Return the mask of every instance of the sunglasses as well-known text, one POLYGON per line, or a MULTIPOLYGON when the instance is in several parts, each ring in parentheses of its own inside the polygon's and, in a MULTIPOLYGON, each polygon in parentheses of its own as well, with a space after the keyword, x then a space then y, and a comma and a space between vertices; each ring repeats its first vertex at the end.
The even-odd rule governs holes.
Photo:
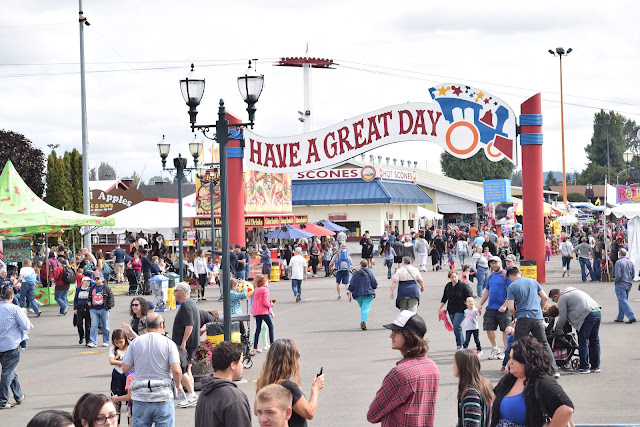
POLYGON ((136 304, 138 303, 134 304, 131 304, 132 307, 136 307, 141 305, 140 304, 136 304))

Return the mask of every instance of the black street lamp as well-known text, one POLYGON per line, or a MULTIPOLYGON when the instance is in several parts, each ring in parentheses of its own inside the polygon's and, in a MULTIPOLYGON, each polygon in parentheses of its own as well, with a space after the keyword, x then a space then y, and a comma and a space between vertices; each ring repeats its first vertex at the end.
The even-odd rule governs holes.
MULTIPOLYGON (((230 277, 229 241, 229 214, 228 191, 227 146, 229 139, 229 130, 230 126, 226 118, 226 110, 222 98, 219 102, 218 118, 215 125, 196 125, 197 107, 200 103, 205 89, 205 80, 197 77, 194 70, 195 65, 191 64, 191 70, 186 78, 180 81, 180 86, 183 97, 188 107, 192 132, 198 129, 202 131, 204 136, 218 142, 220 151, 220 182, 222 243, 221 247, 222 255, 222 276, 220 282, 223 289, 224 339, 230 342, 231 338, 230 277), (210 137, 207 133, 215 126, 215 135, 210 137)), ((263 88, 264 82, 264 76, 256 72, 249 60, 249 66, 245 74, 238 77, 238 85, 241 96, 247 104, 247 111, 249 115, 249 123, 231 124, 232 128, 242 128, 249 127, 253 128, 256 108, 255 107, 263 88)))
POLYGON ((163 135, 162 140, 157 145, 159 154, 161 158, 163 170, 175 175, 178 181, 179 226, 178 238, 179 256, 179 271, 180 281, 182 282, 184 278, 184 270, 183 266, 184 262, 183 245, 183 216, 182 193, 182 184, 186 172, 189 174, 198 167, 198 159, 201 153, 202 144, 195 139, 189 144, 189 151, 194 160, 194 167, 191 168, 187 167, 187 159, 182 157, 180 153, 173 160, 174 168, 166 168, 166 161, 171 147, 163 135))

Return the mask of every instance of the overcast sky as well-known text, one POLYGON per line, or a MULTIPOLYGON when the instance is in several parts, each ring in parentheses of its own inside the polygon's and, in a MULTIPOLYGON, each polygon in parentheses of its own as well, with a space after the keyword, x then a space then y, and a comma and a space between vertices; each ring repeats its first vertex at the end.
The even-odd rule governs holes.
MULTIPOLYGON (((258 58, 258 71, 265 75, 265 88, 257 106, 255 133, 267 136, 284 136, 303 132, 297 111, 303 109, 302 69, 271 66, 282 56, 304 56, 307 42, 310 56, 330 58, 339 64, 334 70, 315 70, 312 75, 312 108, 314 130, 384 107, 409 101, 431 101, 427 89, 441 82, 467 83, 504 99, 518 115, 521 103, 537 92, 543 93, 544 170, 561 170, 559 61, 548 53, 548 48, 571 47, 574 51, 563 60, 565 107, 565 137, 568 172, 585 168, 584 148, 592 136, 593 116, 599 109, 614 110, 640 123, 640 88, 635 77, 640 70, 639 1, 598 2, 538 1, 528 4, 509 1, 470 2, 382 1, 347 1, 295 2, 279 0, 251 1, 84 0, 83 10, 91 25, 85 28, 89 154, 92 167, 105 160, 115 166, 120 178, 137 171, 147 179, 160 173, 161 163, 155 147, 164 134, 172 144, 172 154, 188 155, 187 143, 191 140, 187 110, 179 89, 179 80, 187 74, 191 61, 207 82, 197 123, 215 123, 218 100, 223 97, 229 110, 245 120, 246 108, 238 92, 236 77, 246 69, 246 59, 258 58)), ((81 149, 78 1, 23 0, 3 3, 0 18, 0 128, 21 133, 48 152, 47 144, 60 144, 58 151, 81 149)), ((415 160, 438 172, 440 148, 432 143, 406 142, 380 148, 371 154, 415 160)))

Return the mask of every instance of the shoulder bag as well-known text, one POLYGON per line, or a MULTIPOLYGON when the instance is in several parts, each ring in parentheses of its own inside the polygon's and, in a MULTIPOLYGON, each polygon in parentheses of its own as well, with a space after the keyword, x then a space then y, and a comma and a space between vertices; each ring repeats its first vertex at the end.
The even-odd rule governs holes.
MULTIPOLYGON (((548 427, 552 419, 552 415, 549 415, 549 411, 546 408, 543 402, 540 398, 539 389, 539 381, 536 381, 535 386, 535 396, 536 400, 539 404, 543 415, 544 423, 541 427, 548 427)), ((570 420, 566 426, 567 427, 575 427, 574 421, 570 420)))

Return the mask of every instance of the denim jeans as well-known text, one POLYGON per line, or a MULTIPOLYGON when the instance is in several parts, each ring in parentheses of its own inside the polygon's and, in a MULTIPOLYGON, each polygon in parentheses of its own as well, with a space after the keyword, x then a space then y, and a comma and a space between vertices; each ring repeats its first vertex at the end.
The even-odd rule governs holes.
POLYGON ((465 259, 467 254, 465 253, 459 253, 458 256, 460 261, 460 265, 462 268, 465 264, 465 259))
POLYGON ((330 264, 330 260, 323 260, 323 264, 325 271, 325 277, 329 277, 330 275, 330 270, 329 268, 330 264))
POLYGON ((562 256, 562 267, 565 268, 567 269, 565 270, 570 270, 570 266, 571 258, 570 258, 567 256, 562 256))
POLYGON ((20 360, 20 350, 17 346, 15 349, 2 352, 0 352, 0 362, 2 369, 0 380, 0 405, 3 405, 7 403, 9 399, 9 391, 11 390, 16 400, 24 398, 21 390, 16 371, 17 366, 20 360))
POLYGON ((172 399, 166 402, 144 402, 137 400, 135 402, 132 406, 132 427, 145 427, 150 426, 155 422, 156 427, 175 427, 174 401, 172 399))
POLYGON ((55 300, 58 304, 60 307, 60 314, 64 314, 64 313, 67 308, 68 304, 67 297, 68 292, 67 290, 63 290, 59 291, 57 290, 55 291, 54 292, 55 300))
POLYGON ((455 336, 456 342, 456 346, 461 349, 464 343, 464 338, 462 330, 462 323, 464 319, 464 313, 457 312, 459 313, 449 313, 450 320, 453 326, 453 331, 455 336))
POLYGON ((599 258, 595 258, 593 264, 593 269, 594 275, 593 280, 596 281, 600 281, 602 280, 601 259, 599 258))
POLYGON ((584 282, 586 282, 586 271, 584 270, 588 270, 591 278, 591 281, 594 281, 594 273, 591 264, 590 260, 587 258, 579 257, 578 260, 581 268, 582 280, 584 282))
POLYGON ((526 318, 517 318, 514 336, 514 342, 521 338, 530 334, 540 342, 551 359, 551 365, 554 373, 559 371, 552 351, 547 339, 545 331, 545 327, 542 319, 526 318))
POLYGON ((367 322, 369 312, 371 304, 374 298, 373 294, 368 296, 363 296, 357 297, 355 298, 358 303, 360 307, 361 315, 361 322, 367 322))
POLYGON ((387 277, 389 279, 391 279, 392 275, 393 259, 385 259, 384 264, 388 268, 387 277))
POLYGON ((628 301, 629 290, 625 290, 625 289, 619 286, 615 286, 615 293, 618 300, 618 314, 616 320, 624 320, 625 315, 629 319, 634 319, 635 316, 628 301))
POLYGON ((477 283, 477 295, 481 295, 486 285, 486 283, 488 275, 488 270, 487 268, 483 268, 479 267, 481 268, 477 268, 475 275, 476 275, 477 283))
POLYGON ((578 333, 578 340, 580 363, 580 369, 588 369, 590 366, 592 370, 600 367, 600 354, 599 331, 601 320, 601 311, 596 311, 590 313, 585 319, 578 333))
POLYGON ((35 285, 29 284, 26 282, 22 282, 21 286, 19 304, 20 308, 24 308, 25 304, 25 298, 27 301, 27 305, 32 308, 36 315, 40 313, 40 309, 39 309, 35 299, 35 285))
POLYGON ((482 349, 480 342, 479 336, 479 332, 478 328, 473 330, 466 330, 465 333, 465 339, 463 344, 463 348, 468 348, 470 341, 471 337, 473 336, 476 346, 477 351, 481 351, 482 349))
POLYGON ((109 329, 109 310, 101 309, 102 310, 90 309, 91 324, 89 342, 97 345, 97 340, 98 328, 101 327, 103 332, 103 343, 109 343, 110 330, 109 329))
POLYGON ((294 296, 297 296, 299 293, 301 297, 301 290, 302 280, 296 279, 292 279, 292 289, 294 296))
POLYGON ((439 259, 438 261, 440 266, 442 266, 443 262, 443 260, 446 260, 446 256, 445 252, 440 252, 439 255, 439 259))
POLYGON ((274 341, 274 337, 273 324, 270 315, 255 315, 256 325, 256 329, 254 339, 254 349, 257 349, 258 345, 258 340, 259 340, 262 327, 262 320, 266 323, 269 330, 269 341, 271 345, 274 341))
POLYGON ((251 269, 250 265, 250 261, 251 260, 247 259, 247 264, 245 266, 245 280, 248 280, 250 275, 250 269, 251 269))
POLYGON ((236 279, 241 280, 246 280, 245 271, 243 267, 241 270, 237 270, 235 273, 236 279))

